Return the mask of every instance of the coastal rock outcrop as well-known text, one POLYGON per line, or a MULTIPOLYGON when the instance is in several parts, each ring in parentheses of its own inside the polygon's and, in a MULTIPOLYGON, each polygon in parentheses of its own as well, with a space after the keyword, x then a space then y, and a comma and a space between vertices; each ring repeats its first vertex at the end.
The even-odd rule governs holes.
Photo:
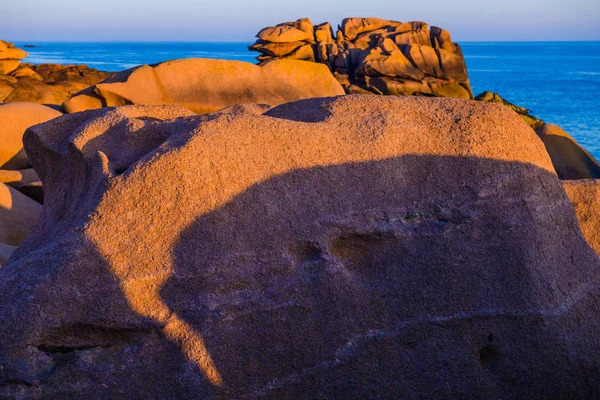
POLYGON ((561 179, 566 180, 574 180, 594 178, 600 178, 600 166, 593 156, 582 147, 566 132, 558 126, 553 124, 547 124, 536 130, 536 132, 542 140, 550 156, 556 172, 561 179))
POLYGON ((31 126, 44 122, 62 115, 63 114, 51 108, 41 105, 30 103, 0 103, 0 169, 16 170, 30 167, 31 165, 23 148, 22 138, 25 130, 31 126))
POLYGON ((21 59, 26 58, 28 54, 24 51, 15 47, 14 44, 4 41, 0 40, 0 75, 5 75, 10 73, 19 67, 21 59))
POLYGON ((310 19, 305 18, 292 22, 287 22, 261 30, 257 35, 258 40, 248 49, 262 53, 257 58, 261 64, 267 64, 273 60, 285 58, 304 60, 326 64, 348 93, 369 93, 399 95, 427 95, 473 99, 464 58, 460 46, 452 42, 450 35, 446 30, 417 21, 403 23, 375 18, 345 18, 334 33, 330 23, 314 25, 310 19))
POLYGON ((599 297, 600 260, 581 235, 576 217, 538 137, 516 114, 496 104, 412 97, 342 96, 337 98, 304 100, 275 107, 265 113, 237 111, 191 117, 182 108, 129 106, 72 114, 29 129, 24 138, 27 151, 47 188, 45 208, 37 228, 0 271, 0 367, 0 398, 198 398, 405 398, 585 398, 600 390, 599 297))
POLYGON ((535 130, 543 127, 546 123, 542 120, 532 115, 528 109, 518 106, 502 98, 499 94, 488 91, 481 93, 475 97, 475 100, 481 101, 501 104, 509 108, 514 111, 531 127, 535 130))
POLYGON ((109 78, 113 73, 99 71, 84 65, 68 65, 46 64, 35 65, 31 64, 21 64, 17 69, 5 76, 0 76, 0 101, 9 102, 29 102, 43 104, 59 105, 68 100, 75 94, 94 84, 109 78))
POLYGON ((493 103, 501 104, 516 112, 528 125, 534 129, 544 144, 549 154, 557 174, 561 180, 573 180, 595 178, 600 178, 600 166, 593 156, 577 143, 577 141, 561 128, 553 124, 548 124, 542 120, 530 114, 529 110, 509 102, 496 93, 487 91, 482 93, 475 97, 476 100, 493 103))
POLYGON ((113 75, 113 73, 99 71, 84 65, 68 65, 46 64, 35 65, 19 62, 28 55, 25 51, 17 48, 12 44, 4 41, 0 41, 0 102, 29 102, 43 104, 59 105, 70 98, 76 93, 113 75))
POLYGON ((571 180, 562 182, 564 188, 574 207, 582 231, 586 239, 592 248, 600 255, 600 215, 598 211, 600 208, 600 181, 595 179, 585 179, 583 180, 571 180))
POLYGON ((333 96, 343 94, 343 90, 324 65, 295 60, 280 60, 261 67, 246 62, 209 59, 195 59, 191 58, 164 62, 153 66, 146 65, 121 72, 101 83, 97 84, 78 94, 63 104, 66 111, 70 113, 109 106, 118 106, 130 104, 175 104, 183 106, 199 114, 214 112, 223 108, 244 103, 259 103, 273 106, 305 98, 333 96))

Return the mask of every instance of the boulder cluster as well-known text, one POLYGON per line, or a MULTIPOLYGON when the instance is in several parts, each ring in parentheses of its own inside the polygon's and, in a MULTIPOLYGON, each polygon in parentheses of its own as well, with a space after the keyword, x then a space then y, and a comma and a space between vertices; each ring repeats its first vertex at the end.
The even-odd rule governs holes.
POLYGON ((138 67, 105 77, 81 66, 19 65, 0 78, 0 86, 17 81, 0 109, 0 399, 424 399, 588 399, 600 392, 600 218, 600 192, 598 163, 565 132, 490 92, 479 96, 478 101, 425 96, 376 96, 372 93, 472 97, 465 72, 459 83, 460 50, 444 31, 418 23, 405 24, 368 18, 345 20, 334 39, 330 27, 301 20, 260 31, 261 65, 225 60, 185 59, 138 67), (73 96, 64 85, 86 86, 73 96), (425 68, 436 54, 438 68, 425 68), (34 102, 57 101, 53 107, 34 102))
POLYGON ((31 103, 0 103, 0 267, 6 262, 12 251, 21 244, 33 229, 41 212, 43 200, 42 184, 28 157, 23 148, 23 135, 26 129, 34 125, 59 117, 62 113, 42 105, 31 103))
POLYGON ((322 63, 328 66, 348 93, 361 93, 370 92, 378 94, 403 95, 427 95, 473 99, 464 58, 460 46, 452 42, 449 32, 419 21, 405 23, 375 18, 345 18, 334 33, 330 23, 315 25, 307 18, 262 29, 257 35, 258 40, 248 49, 262 53, 257 60, 262 64, 281 58, 298 59, 322 63))
POLYGON ((14 44, 4 41, 0 40, 0 75, 6 75, 12 72, 18 68, 20 64, 20 60, 26 57, 29 54, 22 50, 15 47, 14 44))
POLYGON ((113 75, 108 72, 102 72, 84 65, 66 65, 46 64, 34 65, 18 61, 27 56, 26 52, 5 41, 0 41, 0 102, 29 102, 43 104, 60 105, 78 92, 113 75))

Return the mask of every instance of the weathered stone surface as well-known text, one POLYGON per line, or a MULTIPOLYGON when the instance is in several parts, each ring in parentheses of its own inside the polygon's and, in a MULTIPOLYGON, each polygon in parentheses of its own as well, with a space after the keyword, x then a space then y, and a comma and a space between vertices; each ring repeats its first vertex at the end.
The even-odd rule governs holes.
POLYGON ((593 178, 600 178, 600 166, 593 156, 582 147, 567 133, 558 126, 553 124, 547 124, 536 130, 539 136, 542 140, 549 154, 557 174, 562 180, 573 180, 593 178))
POLYGON ((536 117, 531 115, 529 110, 525 108, 516 105, 502 98, 499 94, 488 91, 481 93, 475 97, 475 100, 501 104, 511 109, 521 116, 525 122, 535 130, 541 128, 545 125, 545 122, 536 117))
POLYGON ((306 98, 333 96, 343 94, 343 89, 330 73, 325 66, 310 62, 290 60, 280 60, 261 67, 246 62, 208 59, 184 59, 161 63, 155 66, 144 66, 119 73, 113 77, 80 93, 63 104, 64 108, 70 113, 106 106, 116 106, 130 104, 178 104, 198 113, 210 113, 235 104, 256 103, 275 105, 306 98))
POLYGON ((593 156, 582 147, 567 133, 558 126, 553 124, 547 124, 542 120, 531 115, 529 110, 511 103, 507 101, 495 93, 487 91, 480 94, 475 98, 476 100, 501 104, 516 112, 526 123, 534 129, 543 142, 550 156, 558 176, 563 180, 572 180, 594 178, 600 178, 600 166, 593 156))
POLYGON ((8 59, 0 59, 0 75, 5 75, 10 73, 17 69, 20 64, 20 60, 8 59))
POLYGON ((583 233, 590 246, 600 255, 600 213, 597 212, 600 208, 600 181, 593 179, 585 179, 583 180, 576 180, 562 181, 563 186, 574 207, 576 215, 583 233))
POLYGON ((38 174, 31 168, 27 169, 19 170, 0 170, 0 182, 12 187, 17 188, 23 185, 27 185, 36 182, 40 181, 38 174))
MULTIPOLYGON (((290 22, 265 29, 258 34, 259 40, 248 49, 262 53, 257 58, 261 64, 267 64, 275 59, 290 58, 313 60, 327 65, 348 93, 367 92, 378 94, 426 94, 444 97, 473 98, 465 62, 460 46, 453 43, 448 32, 436 27, 430 27, 424 22, 416 21, 405 23, 374 18, 346 18, 338 28, 335 38, 330 24, 326 23, 314 26, 314 37, 310 38, 306 35, 288 39, 289 32, 297 32, 299 23, 312 26, 312 22, 306 19, 290 22), (416 90, 414 86, 424 86, 429 88, 416 90), (381 85, 380 77, 384 77, 385 85, 381 85), (375 78, 376 85, 371 85, 371 78, 375 78)), ((310 32, 308 28, 302 32, 310 32)))
POLYGON ((60 105, 78 92, 113 75, 114 73, 102 72, 84 65, 66 65, 46 64, 34 65, 17 63, 15 69, 8 75, 0 75, 0 101, 9 102, 28 102, 44 104, 60 105))
POLYGON ((12 188, 0 182, 0 243, 11 246, 18 246, 29 234, 33 229, 37 221, 41 211, 41 205, 12 188))
POLYGON ((293 42, 314 41, 314 31, 312 23, 309 19, 304 18, 293 22, 288 22, 277 25, 273 27, 269 27, 265 28, 258 33, 256 37, 264 41, 273 42, 293 42))
POLYGON ((0 348, 2 371, 0 397, 43 398, 336 398, 353 399, 376 398, 585 398, 599 391, 598 285, 600 261, 581 235, 575 215, 538 137, 515 113, 497 105, 448 99, 343 96, 336 99, 311 99, 279 106, 262 115, 230 113, 166 120, 182 113, 163 107, 123 107, 68 115, 27 131, 25 145, 48 190, 43 217, 34 232, 0 271, 0 348))
POLYGON ((40 74, 36 73, 33 69, 28 67, 23 67, 25 68, 19 68, 10 75, 16 78, 29 78, 40 81, 43 81, 44 79, 40 74))
POLYGON ((1 40, 0 41, 0 60, 5 59, 12 59, 19 60, 27 57, 28 53, 22 50, 15 47, 14 44, 1 40))
POLYGON ((36 124, 47 121, 63 114, 48 107, 36 104, 28 103, 6 103, 0 105, 0 168, 10 170, 27 168, 31 165, 23 149, 22 137, 26 129, 36 124))
POLYGON ((40 179, 37 173, 31 168, 27 169, 21 170, 0 170, 0 182, 15 189, 41 204, 43 204, 43 187, 40 179))
POLYGON ((0 243, 0 267, 2 267, 7 261, 16 248, 16 246, 10 246, 0 243))
POLYGON ((20 59, 25 58, 28 54, 24 51, 15 47, 12 43, 0 40, 0 75, 4 75, 8 74, 12 72, 18 68, 20 64, 20 59))

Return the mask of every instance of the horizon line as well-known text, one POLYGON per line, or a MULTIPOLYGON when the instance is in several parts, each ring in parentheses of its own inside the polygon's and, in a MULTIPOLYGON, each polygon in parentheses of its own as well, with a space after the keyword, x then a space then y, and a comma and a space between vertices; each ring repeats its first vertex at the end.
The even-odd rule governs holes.
MULTIPOLYGON (((105 40, 13 40, 8 39, 7 42, 16 43, 23 43, 27 44, 40 43, 100 43, 104 44, 109 43, 149 43, 153 44, 162 43, 213 43, 217 44, 221 43, 242 44, 252 43, 255 41, 221 40, 217 41, 207 40, 123 40, 119 39, 105 40)), ((456 43, 599 43, 600 39, 579 39, 577 40, 452 40, 456 43)))

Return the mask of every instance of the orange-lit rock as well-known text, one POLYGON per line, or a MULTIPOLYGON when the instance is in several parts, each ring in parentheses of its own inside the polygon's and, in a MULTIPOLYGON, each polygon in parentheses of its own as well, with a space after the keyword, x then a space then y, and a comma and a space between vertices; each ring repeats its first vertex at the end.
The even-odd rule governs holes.
POLYGON ((8 60, 12 62, 16 61, 9 70, 3 72, 0 64, 0 101, 7 102, 29 102, 43 104, 59 105, 70 98, 76 93, 113 75, 114 73, 102 72, 84 65, 68 65, 46 64, 34 65, 25 63, 21 64, 16 60, 8 60))
POLYGON ((38 175, 32 168, 21 170, 0 170, 0 182, 17 190, 36 201, 43 204, 43 189, 42 184, 38 175))
POLYGON ((263 29, 257 36, 259 40, 248 49, 262 53, 258 58, 261 64, 267 64, 275 59, 289 58, 313 60, 327 65, 348 93, 366 92, 395 95, 433 95, 442 97, 473 98, 466 67, 460 46, 452 42, 449 33, 441 28, 431 27, 426 23, 417 21, 405 23, 375 18, 346 18, 338 28, 335 38, 330 24, 326 23, 314 26, 312 30, 306 27, 312 24, 308 18, 263 29), (290 36, 290 32, 302 32, 302 35, 290 36), (297 27, 301 24, 305 27, 302 31, 297 27))
POLYGON ((28 54, 24 51, 15 47, 14 44, 4 41, 0 40, 0 75, 5 75, 10 73, 19 67, 20 63, 20 59, 26 58, 28 54))
POLYGON ((37 228, 0 271, 0 351, 3 369, 0 397, 97 398, 291 398, 524 398, 581 398, 600 390, 597 374, 600 363, 598 287, 600 261, 579 232, 577 219, 538 137, 515 113, 497 105, 446 99, 345 96, 333 99, 311 99, 283 105, 265 112, 248 106, 213 115, 193 116, 183 108, 130 106, 68 115, 26 131, 25 146, 47 189, 45 209, 37 228))
POLYGON ((593 156, 582 147, 566 132, 558 126, 553 124, 547 124, 536 130, 536 131, 544 143, 557 173, 560 178, 564 180, 572 180, 594 178, 600 178, 600 166, 593 156))
POLYGON ((0 104, 0 169, 22 169, 30 166, 29 160, 23 149, 22 137, 26 129, 36 124, 47 121, 62 115, 62 113, 48 107, 36 104, 28 103, 8 103, 4 104, 0 104))
POLYGON ((563 186, 573 205, 583 233, 591 247, 600 255, 600 215, 598 211, 600 208, 600 182, 595 179, 584 179, 582 180, 567 180, 562 182, 563 186))
POLYGON ((245 62, 208 59, 182 59, 162 63, 153 67, 148 65, 118 73, 117 75, 80 93, 64 103, 64 108, 70 113, 107 106, 113 106, 129 104, 179 104, 199 114, 213 112, 232 105, 246 103, 259 103, 275 105, 306 98, 332 96, 344 93, 343 89, 331 75, 325 66, 309 62, 290 60, 281 60, 262 67, 245 62))
POLYGON ((0 243, 11 246, 18 246, 27 237, 34 227, 37 221, 41 211, 41 205, 12 188, 0 182, 0 243))

